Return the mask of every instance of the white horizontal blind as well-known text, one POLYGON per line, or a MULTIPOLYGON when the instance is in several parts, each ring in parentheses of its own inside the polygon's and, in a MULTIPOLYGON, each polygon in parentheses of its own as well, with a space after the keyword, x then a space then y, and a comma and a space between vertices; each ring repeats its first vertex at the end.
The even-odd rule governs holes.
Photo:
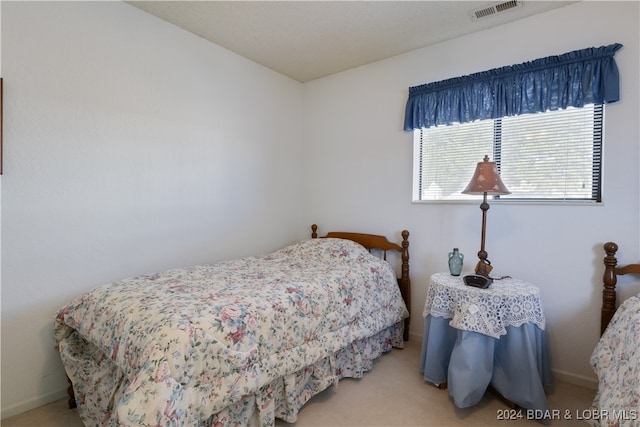
POLYGON ((550 112, 502 118, 501 176, 503 181, 512 194, 501 198, 568 200, 595 200, 594 193, 599 193, 599 179, 601 147, 602 109, 599 107, 599 120, 594 120, 594 104, 581 108, 572 108, 550 112))
POLYGON ((414 200, 455 200, 476 199, 480 197, 460 194, 471 178, 477 164, 487 155, 498 164, 502 180, 512 194, 498 197, 503 199, 601 201, 600 179, 602 142, 602 105, 589 105, 582 108, 571 108, 564 110, 502 118, 448 126, 440 126, 416 131, 416 155, 420 158, 416 164, 419 169, 414 186, 414 200))
POLYGON ((419 192, 420 200, 450 200, 477 199, 477 196, 465 195, 460 193, 465 189, 474 173, 477 162, 481 161, 486 154, 493 158, 493 138, 494 125, 492 120, 481 121, 447 126, 440 126, 419 130, 422 150, 421 157, 421 175, 419 192))

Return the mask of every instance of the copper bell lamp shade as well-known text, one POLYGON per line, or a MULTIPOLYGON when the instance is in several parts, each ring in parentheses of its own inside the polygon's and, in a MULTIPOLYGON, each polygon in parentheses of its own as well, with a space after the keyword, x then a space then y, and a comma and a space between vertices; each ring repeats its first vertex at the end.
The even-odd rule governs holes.
POLYGON ((476 266, 475 271, 476 274, 488 277, 492 269, 490 261, 487 259, 488 255, 485 249, 486 221, 486 213, 489 208, 487 201, 487 195, 503 195, 510 194, 510 192, 503 183, 501 179, 495 162, 490 162, 489 157, 485 155, 484 160, 478 163, 474 174, 470 182, 462 194, 483 195, 483 201, 479 208, 482 210, 482 223, 481 248, 478 253, 479 261, 476 266))

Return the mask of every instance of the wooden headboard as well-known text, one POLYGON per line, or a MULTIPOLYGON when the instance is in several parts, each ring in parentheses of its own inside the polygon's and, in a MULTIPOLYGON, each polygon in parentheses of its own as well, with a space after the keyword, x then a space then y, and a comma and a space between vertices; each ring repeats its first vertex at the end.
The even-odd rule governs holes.
POLYGON ((633 273, 640 273, 640 264, 633 264, 617 267, 617 262, 616 253, 618 249, 618 245, 613 242, 608 242, 603 245, 606 255, 604 258, 605 269, 603 277, 602 310, 601 308, 601 335, 602 335, 613 316, 616 310, 617 290, 616 292, 617 276, 633 273))
MULTIPOLYGON (((361 233, 345 232, 328 232, 323 238, 341 238, 351 240, 357 242, 369 250, 378 249, 382 251, 385 261, 387 251, 392 250, 400 253, 402 261, 401 272, 401 276, 397 278, 400 291, 408 310, 410 310, 410 292, 409 263, 409 250, 408 252, 409 243, 408 239, 409 235, 409 231, 403 230, 401 234, 403 241, 399 244, 389 242, 385 236, 361 233)), ((403 339, 407 341, 409 337, 409 333, 410 317, 405 320, 404 333, 403 339)), ((314 223, 311 227, 312 231, 312 238, 318 238, 317 230, 318 226, 314 223)))

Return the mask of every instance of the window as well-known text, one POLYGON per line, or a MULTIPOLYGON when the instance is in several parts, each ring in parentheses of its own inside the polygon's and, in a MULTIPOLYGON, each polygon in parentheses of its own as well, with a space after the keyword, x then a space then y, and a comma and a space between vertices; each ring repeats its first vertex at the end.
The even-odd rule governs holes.
POLYGON ((510 195, 494 196, 494 199, 541 201, 601 201, 601 169, 603 104, 591 104, 581 108, 575 108, 465 123, 419 129, 414 131, 414 201, 457 200, 467 200, 482 197, 461 194, 474 173, 476 165, 486 155, 496 162, 505 185, 511 191, 510 195))

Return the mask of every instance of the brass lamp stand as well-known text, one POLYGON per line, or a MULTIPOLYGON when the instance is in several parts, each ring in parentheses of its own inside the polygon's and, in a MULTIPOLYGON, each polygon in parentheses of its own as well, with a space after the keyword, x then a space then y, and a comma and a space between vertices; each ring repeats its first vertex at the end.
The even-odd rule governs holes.
POLYGON ((469 184, 462 193, 467 194, 483 194, 483 201, 480 206, 482 213, 482 222, 481 247, 478 253, 479 261, 476 266, 475 271, 476 274, 488 277, 492 269, 491 263, 488 259, 488 254, 485 248, 486 224, 486 214, 490 207, 487 201, 487 195, 505 195, 511 193, 502 182, 495 162, 490 162, 489 158, 486 154, 482 162, 478 163, 474 174, 469 184))

